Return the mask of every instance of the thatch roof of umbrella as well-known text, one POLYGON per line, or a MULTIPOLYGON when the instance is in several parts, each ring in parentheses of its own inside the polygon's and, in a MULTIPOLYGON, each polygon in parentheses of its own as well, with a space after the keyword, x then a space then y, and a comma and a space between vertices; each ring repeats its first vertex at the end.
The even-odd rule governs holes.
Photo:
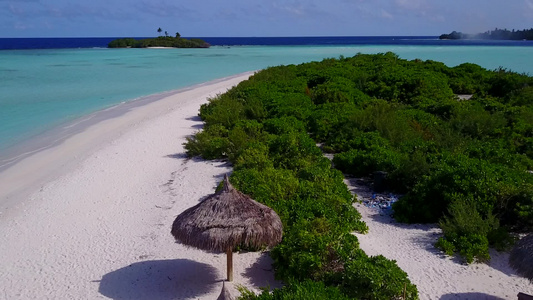
POLYGON ((519 274, 533 282, 533 232, 520 240, 516 244, 510 253, 509 262, 510 264, 519 274))
POLYGON ((223 284, 222 290, 217 300, 233 300, 233 298, 228 290, 225 286, 224 281, 223 284))
POLYGON ((171 232, 177 241, 186 245, 209 251, 224 252, 228 253, 228 280, 231 281, 232 250, 237 246, 247 246, 257 248, 266 246, 271 247, 279 243, 282 238, 282 224, 278 215, 270 208, 253 200, 248 196, 236 190, 230 183, 227 175, 225 175, 223 188, 196 205, 186 210, 175 218, 171 232))

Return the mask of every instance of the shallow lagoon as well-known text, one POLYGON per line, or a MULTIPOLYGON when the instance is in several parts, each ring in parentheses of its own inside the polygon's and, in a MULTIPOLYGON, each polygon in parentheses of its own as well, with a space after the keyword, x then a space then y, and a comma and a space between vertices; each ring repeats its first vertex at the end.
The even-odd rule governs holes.
POLYGON ((0 50, 0 151, 37 135, 45 131, 96 111, 149 95, 177 89, 244 72, 284 64, 294 64, 344 56, 352 56, 358 53, 378 53, 391 51, 406 59, 432 59, 453 66, 466 62, 475 63, 489 69, 504 68, 523 73, 533 73, 533 47, 468 45, 464 46, 420 45, 344 45, 310 46, 215 46, 209 49, 58 49, 36 50, 0 50))

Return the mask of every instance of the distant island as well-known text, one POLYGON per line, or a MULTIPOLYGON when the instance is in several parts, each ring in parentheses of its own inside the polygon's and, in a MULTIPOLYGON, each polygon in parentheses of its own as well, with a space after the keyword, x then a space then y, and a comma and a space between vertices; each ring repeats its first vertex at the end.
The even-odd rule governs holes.
POLYGON ((495 30, 490 30, 486 32, 482 33, 474 34, 467 34, 460 32, 454 31, 449 34, 442 34, 438 39, 449 39, 453 40, 464 39, 475 39, 498 40, 533 40, 533 29, 515 30, 500 29, 496 28, 495 30))
MULTIPOLYGON (((177 31, 174 37, 168 35, 168 31, 165 31, 164 34, 154 38, 142 39, 138 40, 131 38, 124 38, 116 39, 112 41, 108 44, 108 48, 139 48, 158 47, 181 48, 209 48, 210 44, 200 39, 189 39, 181 38, 181 35, 177 31)), ((161 34, 164 31, 160 28, 156 31, 161 34)))

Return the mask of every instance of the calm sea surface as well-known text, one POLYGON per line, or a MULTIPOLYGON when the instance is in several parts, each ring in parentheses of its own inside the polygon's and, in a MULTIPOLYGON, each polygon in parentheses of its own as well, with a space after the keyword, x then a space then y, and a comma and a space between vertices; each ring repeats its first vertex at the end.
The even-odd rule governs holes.
POLYGON ((107 49, 103 47, 113 38, 75 39, 0 39, 0 54, 0 152, 21 142, 32 139, 45 131, 90 113, 147 95, 178 89, 211 80, 253 70, 284 64, 296 64, 341 56, 352 56, 358 53, 377 53, 391 51, 406 59, 440 60, 451 67, 466 62, 476 63, 488 69, 501 67, 522 73, 533 74, 533 43, 518 41, 440 41, 433 37, 338 37, 316 38, 300 38, 203 38, 214 46, 208 49, 107 49))

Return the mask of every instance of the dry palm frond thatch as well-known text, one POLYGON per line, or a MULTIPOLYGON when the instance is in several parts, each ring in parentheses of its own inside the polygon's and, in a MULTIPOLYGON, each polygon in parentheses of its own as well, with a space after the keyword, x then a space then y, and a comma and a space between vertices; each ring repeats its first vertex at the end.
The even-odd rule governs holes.
POLYGON ((533 282, 533 232, 520 240, 516 244, 510 254, 509 260, 510 264, 519 274, 533 282))
POLYGON ((186 245, 209 251, 224 252, 228 253, 228 280, 232 281, 230 269, 232 264, 232 249, 237 246, 245 246, 257 248, 265 246, 270 247, 279 243, 282 238, 282 224, 278 215, 270 208, 253 200, 235 189, 230 183, 227 174, 224 178, 224 188, 177 216, 173 224, 171 232, 177 241, 186 245))
POLYGON ((222 290, 217 300, 233 300, 233 298, 228 290, 225 286, 224 281, 223 284, 222 290))

